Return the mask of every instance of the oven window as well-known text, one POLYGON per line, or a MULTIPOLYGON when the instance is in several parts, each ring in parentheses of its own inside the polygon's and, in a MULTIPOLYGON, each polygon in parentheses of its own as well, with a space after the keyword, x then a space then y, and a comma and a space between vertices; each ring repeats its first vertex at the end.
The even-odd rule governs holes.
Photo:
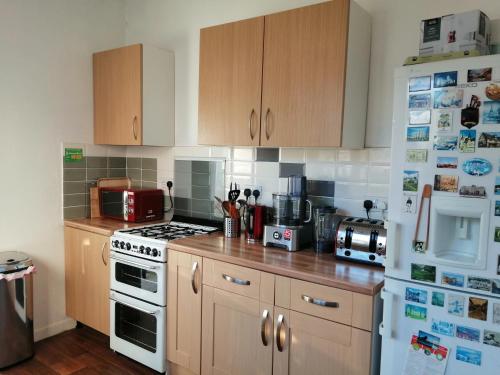
POLYGON ((138 267, 125 264, 117 261, 115 268, 116 278, 117 281, 152 293, 157 293, 158 289, 158 276, 155 272, 146 270, 138 267))
POLYGON ((157 320, 156 316, 148 314, 117 302, 115 303, 115 335, 120 338, 153 353, 156 353, 157 347, 157 320))
POLYGON ((102 191, 102 206, 103 214, 110 216, 114 216, 123 217, 124 213, 123 192, 121 191, 115 192, 117 191, 102 191))

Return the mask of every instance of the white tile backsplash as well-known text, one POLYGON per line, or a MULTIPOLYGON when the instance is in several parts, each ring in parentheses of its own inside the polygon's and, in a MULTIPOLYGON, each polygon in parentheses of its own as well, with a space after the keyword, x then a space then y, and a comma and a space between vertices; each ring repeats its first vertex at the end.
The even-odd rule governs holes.
MULTIPOLYGON (((347 215, 366 216, 363 206, 363 199, 381 199, 387 202, 389 185, 390 159, 390 149, 384 148, 357 150, 345 150, 321 148, 281 148, 279 160, 284 163, 305 163, 305 175, 310 179, 335 181, 335 206, 339 208, 339 213, 347 215)), ((247 187, 253 189, 259 186, 262 190, 262 196, 258 199, 261 203, 272 207, 272 192, 285 192, 287 188, 287 179, 279 177, 279 162, 255 162, 256 152, 254 147, 214 147, 201 146, 194 147, 126 147, 126 155, 130 157, 153 157, 158 159, 158 187, 165 189, 162 185, 162 181, 173 179, 174 173, 173 167, 175 159, 205 159, 209 158, 226 159, 226 169, 225 186, 220 188, 217 194, 226 197, 230 182, 236 182, 242 190, 247 187)), ((174 192, 175 196, 191 198, 191 190, 175 190, 176 185, 190 186, 189 181, 181 181, 178 185, 174 180, 174 192)), ((103 156, 109 155, 109 146, 102 149, 103 156)), ((375 217, 381 213, 375 211, 371 214, 375 217)), ((117 148, 117 154, 124 151, 117 148)))

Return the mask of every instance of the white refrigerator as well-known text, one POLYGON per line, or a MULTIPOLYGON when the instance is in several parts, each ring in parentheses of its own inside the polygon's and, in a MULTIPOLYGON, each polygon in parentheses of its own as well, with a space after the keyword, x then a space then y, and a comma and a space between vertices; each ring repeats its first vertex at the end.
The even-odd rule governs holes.
POLYGON ((387 252, 385 271, 386 278, 382 296, 384 303, 383 321, 379 329, 382 336, 381 375, 424 374, 470 375, 474 371, 483 374, 500 374, 500 164, 500 55, 465 58, 398 68, 395 72, 392 143, 387 252))

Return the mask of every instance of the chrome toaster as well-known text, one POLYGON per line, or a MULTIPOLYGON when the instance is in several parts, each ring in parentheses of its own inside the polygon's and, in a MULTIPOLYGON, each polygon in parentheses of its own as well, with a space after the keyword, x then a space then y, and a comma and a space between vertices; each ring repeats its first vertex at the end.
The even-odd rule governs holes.
POLYGON ((386 253, 386 241, 387 235, 383 220, 376 220, 353 217, 349 217, 344 219, 339 223, 336 235, 336 244, 335 253, 337 258, 354 261, 378 265, 382 266, 386 253))

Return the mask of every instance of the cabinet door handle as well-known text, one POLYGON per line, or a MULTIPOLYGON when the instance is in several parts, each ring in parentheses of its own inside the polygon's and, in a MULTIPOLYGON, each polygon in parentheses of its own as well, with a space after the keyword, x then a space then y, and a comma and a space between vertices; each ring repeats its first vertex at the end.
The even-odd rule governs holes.
POLYGON ((152 271, 157 269, 160 267, 155 266, 151 266, 136 262, 122 259, 114 256, 110 256, 110 258, 115 260, 116 262, 130 265, 135 266, 142 269, 152 270, 152 271))
POLYGON ((191 285, 194 293, 197 294, 198 294, 198 288, 196 284, 195 278, 198 268, 198 262, 194 262, 192 267, 191 276, 191 285))
POLYGON ((134 116, 133 119, 132 124, 132 128, 134 139, 137 140, 137 135, 136 126, 137 120, 137 116, 134 116))
POLYGON ((246 286, 250 285, 250 281, 249 280, 245 280, 232 277, 226 274, 222 274, 222 278, 227 281, 230 282, 240 285, 246 286))
POLYGON ((265 132, 267 140, 271 139, 270 138, 269 130, 268 125, 268 118, 271 111, 269 107, 266 112, 265 119, 265 132))
POLYGON ((276 330, 276 342, 277 348, 279 352, 283 352, 286 340, 286 333, 285 326, 284 328, 285 322, 284 315, 280 314, 279 315, 277 321, 278 322, 276 330))
POLYGON ((263 312, 261 322, 261 336, 262 342, 264 346, 268 346, 269 341, 268 338, 268 328, 269 312, 266 308, 263 312))
POLYGON ((105 259, 104 254, 105 247, 107 243, 107 241, 105 241, 102 246, 101 257, 104 265, 107 266, 107 263, 105 259))
POLYGON ((331 302, 316 298, 311 297, 306 295, 302 295, 301 297, 305 302, 320 306, 333 308, 337 308, 339 307, 339 303, 337 302, 331 302))
POLYGON ((254 134, 252 132, 252 119, 255 112, 255 111, 253 108, 250 114, 248 124, 251 141, 252 140, 254 139, 254 134))

